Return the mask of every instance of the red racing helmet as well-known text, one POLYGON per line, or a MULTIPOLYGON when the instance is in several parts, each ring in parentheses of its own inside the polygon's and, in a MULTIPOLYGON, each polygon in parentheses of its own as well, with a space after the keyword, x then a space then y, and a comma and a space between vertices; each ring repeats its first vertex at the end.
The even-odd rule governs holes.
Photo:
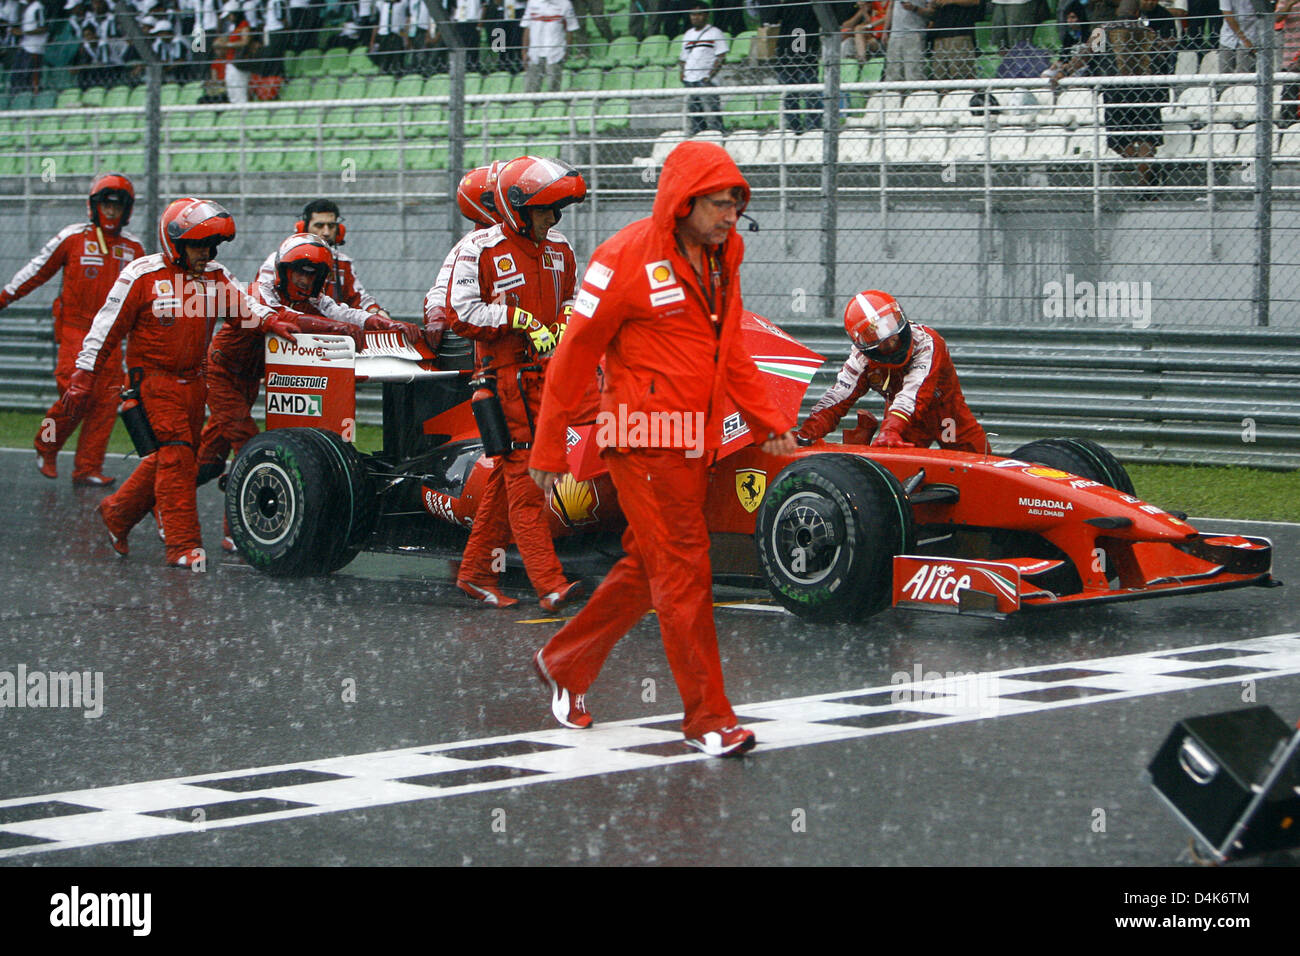
POLYGON ((188 197, 174 201, 164 210, 159 223, 160 248, 167 263, 181 269, 185 268, 183 246, 190 243, 213 246, 234 239, 236 232, 234 220, 222 206, 212 201, 188 197))
POLYGON ((134 186, 127 177, 119 173, 105 173, 95 178, 91 185, 87 201, 88 221, 110 233, 116 233, 123 227, 129 223, 134 201, 134 186), (117 201, 124 207, 118 217, 111 219, 101 216, 98 205, 102 201, 117 201))
POLYGON ((878 290, 866 290, 855 295, 846 306, 844 317, 845 330, 857 349, 863 352, 872 361, 878 364, 894 367, 905 365, 911 357, 912 343, 911 327, 901 307, 893 296, 878 290))
POLYGON ((300 301, 318 296, 334 265, 334 255, 328 243, 322 238, 313 234, 299 233, 289 237, 281 243, 277 251, 275 265, 277 277, 277 290, 284 301, 300 301), (289 270, 309 271, 313 277, 310 291, 304 294, 290 281, 289 270))
POLYGON ((461 214, 482 227, 489 227, 502 221, 496 210, 494 189, 497 177, 503 164, 499 161, 495 161, 488 165, 478 167, 464 174, 457 188, 457 200, 461 214))
POLYGON ((584 201, 587 191, 585 181, 575 168, 560 160, 523 156, 509 161, 500 169, 494 189, 496 210, 507 227, 522 236, 531 238, 531 225, 523 211, 526 207, 537 208, 549 207, 555 210, 557 221, 564 206, 584 201))

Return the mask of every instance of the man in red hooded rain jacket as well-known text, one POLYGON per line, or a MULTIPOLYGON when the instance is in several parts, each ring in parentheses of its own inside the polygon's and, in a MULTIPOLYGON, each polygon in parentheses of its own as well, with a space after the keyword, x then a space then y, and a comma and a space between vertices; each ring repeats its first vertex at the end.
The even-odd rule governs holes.
POLYGON ((713 617, 709 539, 704 511, 710 453, 720 447, 724 398, 730 397, 769 454, 794 452, 793 421, 776 408, 740 336, 742 304, 739 276, 744 244, 734 227, 749 198, 749 186, 726 151, 712 143, 688 141, 675 148, 665 160, 651 216, 627 226, 595 250, 583 279, 566 335, 550 366, 530 464, 535 481, 549 489, 566 470, 565 429, 603 354, 605 359, 601 412, 629 422, 654 413, 700 414, 706 423, 702 447, 682 447, 685 429, 676 437, 658 432, 659 447, 607 447, 603 454, 629 526, 622 540, 626 552, 580 612, 534 657, 538 673, 552 691, 552 712, 562 725, 579 728, 591 726, 584 696, 616 642, 651 608, 656 610, 668 661, 684 705, 685 743, 713 756, 739 755, 755 746, 754 733, 740 727, 725 693, 713 617))

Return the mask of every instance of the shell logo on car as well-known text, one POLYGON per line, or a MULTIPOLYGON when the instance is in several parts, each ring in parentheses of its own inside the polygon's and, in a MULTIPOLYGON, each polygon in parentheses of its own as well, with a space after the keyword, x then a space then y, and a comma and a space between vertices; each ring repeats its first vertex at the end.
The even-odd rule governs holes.
POLYGON ((1048 467, 1038 466, 1034 466, 1024 469, 1025 473, 1037 477, 1056 479, 1063 479, 1072 477, 1069 473, 1048 467))
POLYGON ((566 474, 555 486, 551 499, 551 508, 566 526, 572 527, 594 523, 599 519, 595 512, 600 503, 599 496, 592 481, 576 481, 571 474, 566 474))

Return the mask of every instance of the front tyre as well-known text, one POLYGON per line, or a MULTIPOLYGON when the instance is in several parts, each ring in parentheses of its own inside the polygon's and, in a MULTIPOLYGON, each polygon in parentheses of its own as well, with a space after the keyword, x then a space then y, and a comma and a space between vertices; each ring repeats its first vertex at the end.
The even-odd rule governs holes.
POLYGON ((857 621, 890 606, 892 591, 892 557, 913 548, 914 534, 911 509, 897 480, 882 466, 868 458, 838 454, 826 454, 804 457, 785 468, 768 489, 759 511, 755 536, 759 562, 772 595, 781 605, 803 618, 820 622, 857 621))
POLYGON ((1071 438, 1054 438, 1034 441, 1015 450, 1008 457, 1054 468, 1096 481, 1129 495, 1135 495, 1134 486, 1126 470, 1113 454, 1096 442, 1087 439, 1071 438))

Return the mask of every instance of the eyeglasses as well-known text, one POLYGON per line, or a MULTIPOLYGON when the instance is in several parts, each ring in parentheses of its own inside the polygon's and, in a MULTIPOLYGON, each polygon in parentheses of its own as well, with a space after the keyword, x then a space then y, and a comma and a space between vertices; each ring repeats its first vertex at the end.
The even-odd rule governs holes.
POLYGON ((735 199, 717 200, 707 196, 698 197, 710 204, 713 208, 719 211, 735 212, 740 213, 745 207, 745 203, 735 199))

